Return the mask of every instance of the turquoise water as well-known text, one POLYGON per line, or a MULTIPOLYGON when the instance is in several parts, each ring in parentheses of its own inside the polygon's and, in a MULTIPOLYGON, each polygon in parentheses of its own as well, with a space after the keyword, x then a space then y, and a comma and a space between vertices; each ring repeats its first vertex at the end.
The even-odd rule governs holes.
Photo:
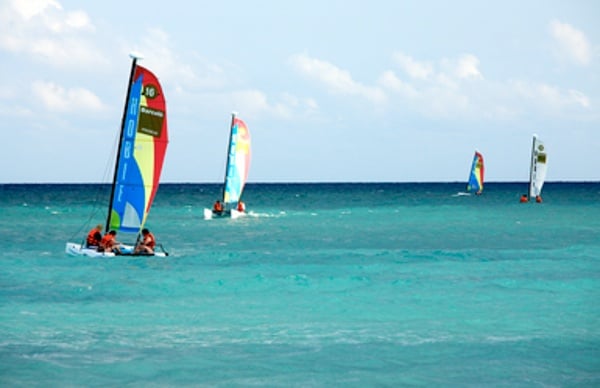
POLYGON ((100 185, 0 185, 0 386, 526 386, 600 386, 600 183, 549 183, 544 188, 544 204, 520 204, 518 200, 526 184, 488 183, 483 196, 457 196, 464 184, 249 184, 244 197, 251 216, 236 220, 202 220, 202 210, 219 196, 220 185, 161 185, 147 225, 170 252, 169 258, 136 258, 94 259, 64 255, 65 241, 80 241, 91 226, 103 221, 108 188, 100 185))

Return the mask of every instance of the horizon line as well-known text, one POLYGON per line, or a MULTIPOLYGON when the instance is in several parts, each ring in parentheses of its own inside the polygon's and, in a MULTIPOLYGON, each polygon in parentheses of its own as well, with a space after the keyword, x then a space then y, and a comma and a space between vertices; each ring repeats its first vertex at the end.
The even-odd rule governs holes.
MULTIPOLYGON (((246 185, 261 184, 267 185, 272 184, 467 184, 463 181, 258 181, 254 182, 247 182, 246 185)), ((111 182, 0 182, 0 185, 111 185, 111 182)), ((180 184, 184 185, 188 184, 193 185, 222 185, 224 182, 209 182, 177 181, 172 181, 168 182, 160 182, 160 185, 175 185, 180 184)), ((600 180, 555 180, 551 181, 546 181, 545 184, 560 183, 600 183, 600 180)), ((503 180, 497 181, 488 181, 483 185, 492 184, 529 184, 528 180, 519 181, 503 180)))

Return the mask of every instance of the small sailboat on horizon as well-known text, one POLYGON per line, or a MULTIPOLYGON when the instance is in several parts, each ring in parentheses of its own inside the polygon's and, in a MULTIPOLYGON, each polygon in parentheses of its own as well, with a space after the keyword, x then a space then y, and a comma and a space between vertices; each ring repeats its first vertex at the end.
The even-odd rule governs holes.
POLYGON ((242 195, 247 179, 250 165, 251 155, 251 143, 249 130, 245 122, 237 117, 237 113, 233 112, 231 121, 225 175, 223 189, 221 198, 216 202, 212 209, 204 208, 204 218, 209 219, 223 217, 237 218, 245 214, 245 206, 241 200, 242 195))
MULTIPOLYGON (((122 118, 119 141, 104 233, 111 231, 119 232, 139 240, 157 191, 168 142, 166 103, 162 88, 156 76, 149 70, 136 64, 140 55, 131 54, 132 62, 124 110, 122 118)), ((101 252, 96 246, 86 246, 85 242, 80 243, 66 242, 66 254, 77 256, 104 257, 116 256, 113 251, 101 252)), ((160 251, 155 249, 153 253, 135 253, 135 243, 131 245, 120 245, 121 255, 168 256, 161 245, 157 245, 160 251)))
POLYGON ((476 149, 471 166, 469 177, 466 188, 466 192, 475 192, 475 194, 479 195, 482 193, 484 185, 484 162, 482 154, 478 151, 476 149))
POLYGON ((482 193, 484 184, 484 162, 482 154, 477 150, 476 150, 472 161, 466 186, 466 191, 464 192, 461 191, 457 193, 452 195, 454 197, 471 196, 471 192, 475 192, 476 195, 480 195, 482 193))
POLYGON ((533 135, 530 166, 528 192, 521 197, 521 202, 527 202, 534 198, 537 203, 541 203, 542 201, 541 193, 546 178, 547 170, 547 151, 543 141, 535 134, 533 135))

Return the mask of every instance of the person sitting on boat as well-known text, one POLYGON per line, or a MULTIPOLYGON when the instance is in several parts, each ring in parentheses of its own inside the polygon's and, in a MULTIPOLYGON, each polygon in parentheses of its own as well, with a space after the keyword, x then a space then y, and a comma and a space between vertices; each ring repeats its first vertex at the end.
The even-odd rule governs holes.
POLYGON ((102 239, 102 233, 103 225, 99 224, 90 230, 87 236, 86 241, 86 247, 99 247, 102 239))
POLYGON ((522 203, 524 203, 528 202, 528 199, 527 194, 523 194, 520 199, 521 204, 522 203))
POLYGON ((240 200, 238 203, 237 207, 237 211, 241 212, 245 212, 246 208, 244 203, 240 200))
POLYGON ((153 254, 156 243, 154 235, 145 227, 142 231, 142 241, 136 246, 135 253, 137 254, 141 253, 146 254, 153 254))
POLYGON ((99 251, 108 252, 112 252, 116 254, 121 254, 121 251, 119 247, 120 243, 116 241, 116 236, 117 232, 111 229, 102 239, 100 245, 98 249, 99 251))
POLYGON ((214 204, 213 208, 213 212, 217 213, 219 214, 223 212, 223 206, 219 199, 214 204))
POLYGON ((537 195, 535 199, 536 201, 536 203, 542 203, 542 197, 539 195, 537 195))

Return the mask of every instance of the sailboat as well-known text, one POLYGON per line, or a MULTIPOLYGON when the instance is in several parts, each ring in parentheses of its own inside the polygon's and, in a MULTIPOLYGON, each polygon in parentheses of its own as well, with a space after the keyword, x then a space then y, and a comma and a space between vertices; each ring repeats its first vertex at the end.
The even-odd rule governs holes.
POLYGON ((533 138, 531 155, 530 170, 528 196, 528 200, 535 198, 536 202, 541 202, 541 193, 545 181, 547 170, 547 152, 544 144, 542 140, 538 138, 534 133, 533 138))
POLYGON ((484 178, 484 163, 482 154, 476 150, 473 159, 466 188, 467 192, 474 191, 477 195, 481 194, 483 190, 484 178))
POLYGON ((250 134, 247 126, 244 121, 238 118, 237 113, 233 112, 231 122, 225 176, 222 194, 220 201, 224 209, 219 212, 206 208, 204 210, 204 219, 210 219, 217 217, 227 217, 236 218, 246 213, 238 210, 238 204, 240 204, 242 195, 247 179, 249 170, 251 155, 251 147, 250 134))
MULTIPOLYGON (((149 70, 137 64, 137 60, 141 58, 138 54, 131 54, 132 62, 125 105, 122 118, 119 141, 104 233, 113 230, 119 232, 119 241, 125 235, 139 239, 157 191, 168 142, 167 118, 165 97, 157 77, 149 70)), ((98 252, 95 247, 86 247, 84 243, 66 242, 66 253, 70 255, 98 257, 116 255, 112 252, 98 252)), ((120 246, 124 255, 134 255, 134 243, 130 246, 120 246)), ((154 253, 149 255, 168 256, 159 244, 154 253)))

